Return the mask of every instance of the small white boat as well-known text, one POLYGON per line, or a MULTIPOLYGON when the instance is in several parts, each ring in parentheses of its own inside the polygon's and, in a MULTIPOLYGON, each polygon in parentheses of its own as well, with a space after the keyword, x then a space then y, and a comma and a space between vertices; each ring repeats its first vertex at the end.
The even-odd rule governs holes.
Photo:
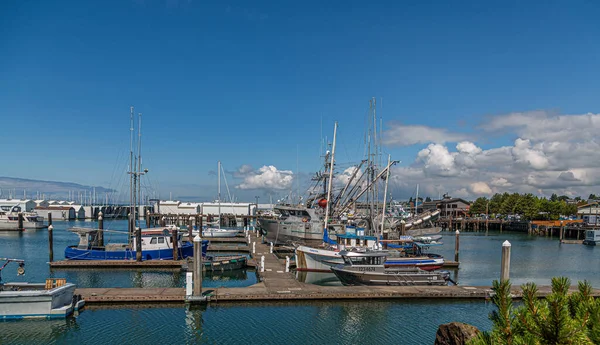
MULTIPOLYGON (((203 228, 201 237, 204 238, 229 238, 237 236, 237 235, 240 231, 241 230, 235 229, 225 229, 209 227, 204 229, 203 228)), ((198 234, 198 230, 194 230, 192 233, 194 236, 198 234)))
MULTIPOLYGON (((84 302, 80 296, 74 295, 76 286, 71 283, 66 283, 66 279, 47 279, 45 283, 9 283, 3 284, 0 276, 0 319, 46 318, 50 319, 59 318, 64 318, 79 310, 84 306, 84 302)), ((24 260, 1 258, 7 262, 1 267, 3 268, 10 262, 19 262, 18 275, 24 274, 24 260)))
POLYGON ((582 244, 594 246, 596 245, 600 245, 600 230, 587 230, 585 239, 582 244))

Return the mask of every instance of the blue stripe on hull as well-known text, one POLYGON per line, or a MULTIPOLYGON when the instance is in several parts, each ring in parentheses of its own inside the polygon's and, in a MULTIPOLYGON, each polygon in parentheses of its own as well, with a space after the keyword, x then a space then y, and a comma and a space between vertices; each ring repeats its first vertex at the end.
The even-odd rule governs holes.
MULTIPOLYGON (((65 258, 72 260, 134 260, 136 257, 136 251, 129 250, 121 251, 109 251, 94 249, 80 249, 75 246, 65 248, 65 258)), ((165 249, 142 250, 142 260, 173 260, 173 251, 170 247, 165 249)), ((193 257, 193 244, 189 242, 184 242, 178 251, 180 258, 193 257)), ((202 244, 202 255, 205 256, 208 248, 209 241, 203 239, 202 244)))

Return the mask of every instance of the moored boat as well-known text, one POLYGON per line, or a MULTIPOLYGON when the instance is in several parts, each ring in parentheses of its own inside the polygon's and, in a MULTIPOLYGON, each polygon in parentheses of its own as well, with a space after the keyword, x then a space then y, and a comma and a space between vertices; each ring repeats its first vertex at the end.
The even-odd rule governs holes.
POLYGON ((403 286, 424 285, 447 285, 450 280, 448 271, 426 271, 414 266, 391 266, 387 267, 384 263, 388 254, 386 251, 370 251, 362 253, 343 251, 340 254, 344 260, 344 263, 330 268, 344 285, 399 285, 403 286))
POLYGON ((583 242, 584 245, 588 245, 593 246, 600 245, 600 230, 587 230, 585 233, 585 238, 583 242))
MULTIPOLYGON (((45 283, 2 283, 0 276, 0 319, 46 318, 51 319, 60 318, 64 318, 79 310, 84 306, 84 302, 80 296, 74 295, 76 286, 71 283, 67 283, 65 279, 47 279, 45 283)), ((10 262, 19 262, 18 274, 24 274, 24 260, 1 258, 5 263, 0 270, 5 267, 10 262)))
POLYGON ((21 207, 17 205, 13 206, 0 206, 0 230, 4 230, 17 231, 21 230, 19 227, 19 213, 21 213, 23 221, 23 229, 40 229, 45 228, 43 218, 32 212, 21 212, 21 207))
MULTIPOLYGON (((127 243, 118 243, 102 245, 98 244, 98 232, 103 230, 83 228, 71 228, 69 230, 77 234, 80 240, 79 244, 75 246, 68 246, 65 250, 65 259, 72 260, 136 260, 136 248, 137 239, 133 236, 131 245, 127 243)), ((171 228, 153 228, 143 230, 141 235, 142 243, 142 260, 173 260, 173 237, 171 228)), ((178 234, 177 243, 174 243, 177 247, 178 258, 185 258, 193 256, 193 243, 182 240, 182 234, 178 234)), ((205 256, 208 248, 209 240, 202 240, 202 255, 205 256)))

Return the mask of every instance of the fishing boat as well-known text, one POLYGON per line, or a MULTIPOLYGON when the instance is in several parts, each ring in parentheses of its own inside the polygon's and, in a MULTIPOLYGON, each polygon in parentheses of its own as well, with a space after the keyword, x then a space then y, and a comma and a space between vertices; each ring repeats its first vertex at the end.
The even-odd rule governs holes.
MULTIPOLYGON (((104 230, 85 228, 71 228, 68 230, 79 235, 79 245, 68 246, 65 250, 65 259, 70 260, 136 260, 137 238, 134 236, 131 243, 115 243, 103 245, 99 240, 99 232, 104 230)), ((173 260, 173 230, 167 226, 162 228, 155 228, 143 229, 141 234, 142 244, 142 260, 173 260)), ((179 233, 176 242, 178 258, 185 258, 193 256, 193 243, 188 241, 183 241, 183 234, 179 233)), ((202 240, 202 255, 205 256, 208 248, 209 240, 202 240)))
POLYGON ((22 212, 21 208, 18 204, 13 206, 0 206, 0 230, 19 231, 23 229, 40 229, 45 228, 44 221, 43 217, 38 216, 36 213, 30 212, 22 212), (19 228, 19 214, 21 213, 23 220, 22 229, 19 228))
MULTIPOLYGON (((133 130, 134 126, 133 113, 133 107, 131 107, 131 123, 130 160, 129 165, 131 169, 128 173, 130 177, 130 213, 128 239, 128 243, 118 243, 104 244, 104 232, 119 232, 112 230, 81 228, 77 227, 68 229, 79 236, 79 245, 65 247, 65 256, 66 260, 134 260, 140 261, 153 260, 174 260, 174 248, 178 258, 185 258, 193 256, 194 249, 192 241, 183 241, 181 233, 174 238, 175 228, 169 227, 142 229, 137 226, 138 219, 137 214, 139 209, 137 192, 141 190, 140 177, 148 173, 148 169, 141 169, 141 154, 140 139, 138 139, 138 154, 134 161, 133 148, 133 130)), ((202 255, 205 256, 208 248, 208 240, 203 240, 202 245, 202 255)), ((138 122, 140 126, 139 133, 141 129, 141 114, 138 122)))
POLYGON ((313 247, 301 245, 296 247, 295 252, 296 269, 300 271, 329 272, 331 267, 345 262, 339 253, 344 250, 360 253, 368 251, 382 250, 384 241, 387 246, 397 250, 389 251, 385 262, 385 266, 415 266, 428 271, 439 269, 445 264, 442 255, 427 253, 423 251, 432 246, 442 245, 440 236, 436 236, 414 238, 410 236, 402 236, 397 240, 381 240, 374 236, 365 236, 365 229, 347 225, 344 234, 336 234, 334 239, 328 238, 328 231, 324 231, 322 242, 326 247, 313 247))
MULTIPOLYGON (((79 310, 84 306, 84 302, 79 295, 74 294, 76 286, 71 283, 67 283, 65 279, 47 279, 45 283, 26 283, 21 282, 3 283, 0 274, 0 319, 48 318, 49 319, 64 318, 79 310)), ((0 268, 0 272, 4 268, 11 262, 15 262, 19 264, 17 272, 18 276, 24 274, 24 261, 18 259, 0 258, 5 263, 0 268)))
POLYGON ((403 286, 426 285, 447 285, 450 280, 449 272, 445 271, 426 271, 421 269, 416 266, 386 266, 385 262, 388 255, 387 251, 368 251, 363 253, 343 251, 340 254, 345 262, 330 268, 344 285, 398 285, 403 286))

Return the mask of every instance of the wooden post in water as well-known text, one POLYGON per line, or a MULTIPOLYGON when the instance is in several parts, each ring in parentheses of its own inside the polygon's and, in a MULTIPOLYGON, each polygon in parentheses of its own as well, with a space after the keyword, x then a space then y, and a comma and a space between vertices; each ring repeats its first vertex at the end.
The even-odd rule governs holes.
POLYGON ((176 229, 175 228, 172 232, 172 242, 173 256, 173 260, 178 260, 178 230, 176 229))
POLYGON ((21 231, 25 230, 24 229, 23 223, 24 221, 22 212, 19 212, 18 215, 18 229, 21 231))
POLYGON ((52 225, 52 213, 50 212, 48 212, 48 226, 52 225))
POLYGON ((103 214, 104 213, 100 212, 98 218, 98 229, 99 229, 97 237, 97 245, 102 247, 104 246, 103 219, 103 214))
POLYGON ((460 231, 458 230, 456 230, 455 234, 455 256, 454 260, 455 262, 459 262, 459 239, 460 231))
POLYGON ((511 245, 509 241, 506 240, 502 245, 501 271, 501 282, 509 280, 510 266, 511 245))
POLYGON ((148 212, 145 217, 146 225, 147 228, 150 228, 151 226, 150 214, 148 212))
POLYGON ((202 296, 202 265, 203 267, 202 258, 202 242, 201 237, 198 235, 193 238, 194 248, 194 256, 193 279, 193 296, 200 297, 202 296))
POLYGON ((53 227, 54 226, 50 225, 48 227, 48 236, 49 254, 49 262, 52 262, 53 260, 53 227))
POLYGON ((194 241, 193 240, 193 236, 192 231, 193 233, 193 227, 192 223, 193 221, 193 217, 190 216, 188 220, 188 237, 190 242, 194 241))
POLYGON ((560 233, 559 237, 560 243, 562 243, 564 236, 564 228, 563 221, 561 221, 560 224, 560 233))

